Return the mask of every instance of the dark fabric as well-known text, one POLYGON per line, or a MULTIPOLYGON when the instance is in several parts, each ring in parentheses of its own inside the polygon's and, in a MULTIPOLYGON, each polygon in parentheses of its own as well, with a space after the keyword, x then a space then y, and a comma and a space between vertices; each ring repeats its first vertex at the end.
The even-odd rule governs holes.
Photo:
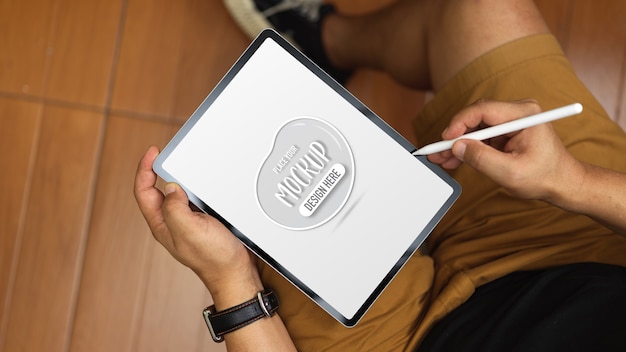
POLYGON ((435 325, 417 351, 598 351, 626 351, 626 268, 594 263, 580 263, 538 271, 520 272, 513 273, 478 288, 470 299, 435 325))
MULTIPOLYGON (((303 12, 300 7, 284 11, 279 12, 267 18, 276 30, 291 38, 303 53, 339 83, 344 85, 354 72, 351 70, 344 70, 334 67, 329 60, 322 43, 321 32, 322 23, 328 15, 336 12, 333 4, 321 4, 319 8, 319 14, 318 18, 311 18, 303 12)), ((255 0, 256 6, 261 12, 280 5, 285 0, 255 0)))

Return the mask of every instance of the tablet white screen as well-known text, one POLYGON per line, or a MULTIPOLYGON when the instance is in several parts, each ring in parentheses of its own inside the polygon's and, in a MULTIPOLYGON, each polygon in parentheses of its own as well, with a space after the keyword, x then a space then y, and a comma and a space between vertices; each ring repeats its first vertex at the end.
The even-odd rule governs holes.
POLYGON ((408 248, 423 240, 444 206, 449 206, 456 191, 449 183, 415 157, 352 104, 269 37, 264 41, 191 127, 187 126, 163 159, 161 167, 174 180, 210 207, 243 234, 247 242, 255 245, 280 266, 287 278, 295 278, 322 301, 343 316, 340 320, 352 320, 380 285, 395 269, 408 248))

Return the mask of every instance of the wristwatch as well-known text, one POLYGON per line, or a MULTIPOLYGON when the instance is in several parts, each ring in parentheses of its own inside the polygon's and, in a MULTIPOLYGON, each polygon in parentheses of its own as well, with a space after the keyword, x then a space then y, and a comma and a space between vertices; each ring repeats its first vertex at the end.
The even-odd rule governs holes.
POLYGON ((277 311, 279 304, 276 294, 271 290, 259 291, 255 297, 245 302, 238 305, 216 313, 214 305, 205 308, 203 312, 204 319, 206 323, 212 338, 216 342, 223 342, 225 334, 235 331, 260 319, 266 317, 270 317, 277 311))

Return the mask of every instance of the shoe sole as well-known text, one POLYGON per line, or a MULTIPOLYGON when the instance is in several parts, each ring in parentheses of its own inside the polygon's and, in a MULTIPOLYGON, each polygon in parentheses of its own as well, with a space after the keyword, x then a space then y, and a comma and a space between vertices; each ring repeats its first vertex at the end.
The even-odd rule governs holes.
POLYGON ((224 3, 227 9, 235 21, 250 39, 256 38, 261 31, 267 28, 275 28, 257 8, 253 0, 224 0, 224 3))

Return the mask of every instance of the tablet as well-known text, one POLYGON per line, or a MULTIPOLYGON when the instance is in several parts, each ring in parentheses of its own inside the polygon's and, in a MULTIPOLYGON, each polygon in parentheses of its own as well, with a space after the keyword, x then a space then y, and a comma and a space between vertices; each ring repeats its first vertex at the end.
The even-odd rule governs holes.
POLYGON ((253 252, 345 326, 354 326, 424 240, 460 194, 460 186, 447 174, 424 158, 410 155, 417 149, 272 29, 265 30, 256 38, 157 158, 153 166, 156 173, 166 181, 178 183, 197 207, 220 220, 253 252))

